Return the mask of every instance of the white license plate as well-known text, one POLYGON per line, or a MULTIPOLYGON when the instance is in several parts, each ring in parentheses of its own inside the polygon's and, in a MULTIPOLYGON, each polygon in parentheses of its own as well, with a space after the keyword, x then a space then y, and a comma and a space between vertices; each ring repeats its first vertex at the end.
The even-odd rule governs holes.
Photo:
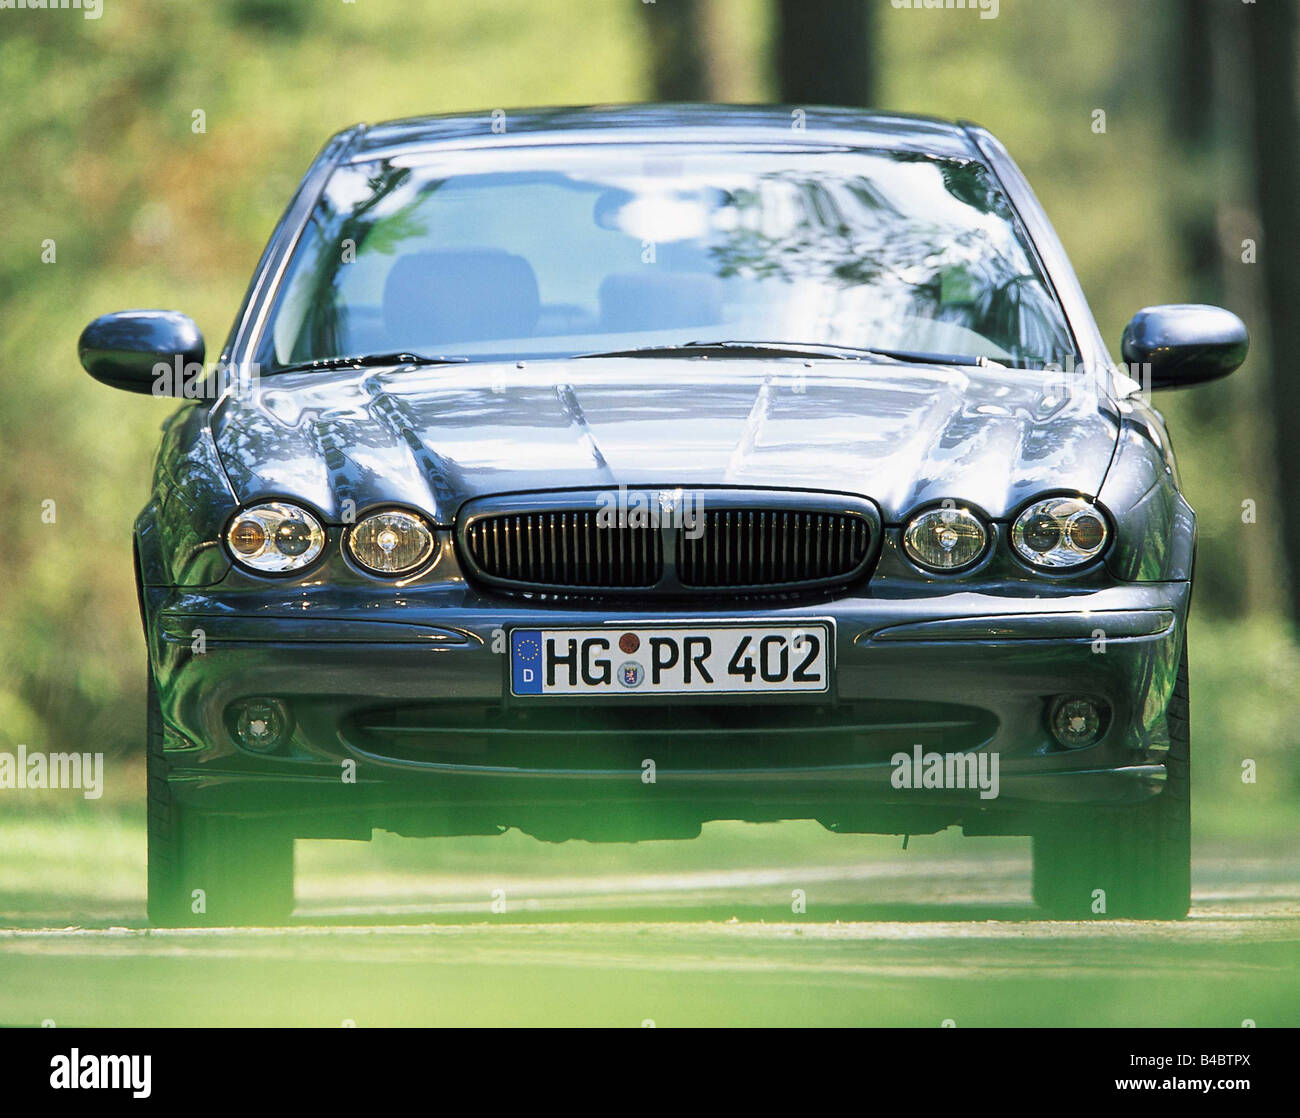
POLYGON ((517 696, 541 695, 732 694, 829 691, 831 628, 827 622, 760 626, 692 626, 573 629, 513 629, 510 634, 511 692, 517 696))

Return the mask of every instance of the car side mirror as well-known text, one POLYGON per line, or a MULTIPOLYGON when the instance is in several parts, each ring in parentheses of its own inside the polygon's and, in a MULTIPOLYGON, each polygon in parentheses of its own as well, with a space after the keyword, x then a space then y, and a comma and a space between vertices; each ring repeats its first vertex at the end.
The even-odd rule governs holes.
POLYGON ((86 371, 98 381, 116 388, 161 396, 182 395, 181 387, 200 376, 205 356, 205 341, 193 320, 180 312, 157 310, 132 310, 103 315, 91 322, 81 334, 78 344, 79 358, 86 371), (156 366, 165 364, 170 371, 166 376, 156 366))
MULTIPOLYGON (((1138 312, 1126 326, 1122 339, 1122 357, 1130 365, 1150 365, 1152 389, 1187 387, 1224 377, 1239 367, 1247 354, 1249 340, 1246 328, 1240 318, 1228 310, 1208 305, 1184 304, 1148 307, 1138 312)), ((1134 379, 1144 379, 1135 372, 1134 379)))

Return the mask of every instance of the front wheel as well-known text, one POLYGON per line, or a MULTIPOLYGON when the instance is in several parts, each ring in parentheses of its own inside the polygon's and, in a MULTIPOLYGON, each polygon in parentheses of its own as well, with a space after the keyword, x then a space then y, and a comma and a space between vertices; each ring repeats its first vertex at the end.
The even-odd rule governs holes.
POLYGON ((163 728, 158 696, 150 673, 148 688, 148 741, 147 766, 148 792, 148 917, 152 924, 165 927, 270 925, 284 923, 292 913, 294 838, 287 830, 262 820, 199 813, 177 802, 168 780, 168 766, 163 747, 163 728))
POLYGON ((1176 919, 1186 916, 1190 906, 1190 748, 1188 714, 1189 698, 1186 641, 1167 714, 1171 743, 1166 762, 1166 788, 1152 800, 1126 812, 1104 816, 1069 829, 1045 831, 1033 837, 1033 899, 1051 916, 1068 919, 1119 917, 1146 919, 1176 919))

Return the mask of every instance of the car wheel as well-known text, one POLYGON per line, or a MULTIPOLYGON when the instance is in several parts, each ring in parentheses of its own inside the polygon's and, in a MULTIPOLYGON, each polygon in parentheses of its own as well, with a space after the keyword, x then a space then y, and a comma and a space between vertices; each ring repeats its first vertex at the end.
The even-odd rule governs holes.
POLYGON ((1179 669, 1167 713, 1171 742, 1166 762, 1166 787, 1157 797, 1128 812, 1111 814, 1068 829, 1041 832, 1033 837, 1033 897, 1050 915, 1062 918, 1122 917, 1153 919, 1177 919, 1186 916, 1190 905, 1190 754, 1187 650, 1184 642, 1179 669))
POLYGON ((264 821, 198 813, 175 800, 168 779, 168 766, 163 747, 163 722, 151 671, 148 684, 147 755, 148 918, 152 924, 169 927, 278 924, 286 921, 293 909, 293 836, 285 829, 264 821))

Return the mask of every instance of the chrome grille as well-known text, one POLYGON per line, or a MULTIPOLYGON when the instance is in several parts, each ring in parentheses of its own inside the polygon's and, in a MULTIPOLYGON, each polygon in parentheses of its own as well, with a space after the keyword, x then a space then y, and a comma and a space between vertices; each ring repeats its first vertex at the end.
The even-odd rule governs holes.
POLYGON ((695 588, 729 588, 776 587, 846 579, 854 575, 867 559, 871 542, 870 525, 859 516, 784 509, 713 509, 704 512, 702 528, 678 534, 677 574, 683 586, 695 588))
POLYGON ((631 516, 610 517, 609 491, 570 491, 478 498, 464 506, 458 516, 457 547, 469 577, 498 589, 561 599, 607 594, 635 596, 727 595, 735 599, 787 597, 812 590, 842 587, 866 575, 883 535, 878 510, 868 499, 842 495, 754 489, 706 489, 693 491, 689 502, 677 503, 675 490, 649 491, 649 523, 631 516))
POLYGON ((658 528, 598 525, 596 510, 559 510, 488 516, 475 520, 468 528, 464 536, 470 557, 477 568, 491 579, 530 586, 581 589, 651 588, 663 575, 663 542, 658 528))

